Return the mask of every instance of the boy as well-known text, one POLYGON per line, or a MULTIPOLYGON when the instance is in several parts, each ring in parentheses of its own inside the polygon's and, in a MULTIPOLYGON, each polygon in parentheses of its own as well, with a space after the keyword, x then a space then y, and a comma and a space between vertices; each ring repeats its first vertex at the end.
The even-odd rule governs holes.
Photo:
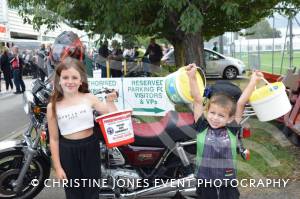
POLYGON ((217 93, 212 96, 209 101, 206 112, 205 117, 203 115, 204 110, 202 102, 202 97, 197 86, 195 73, 197 69, 195 64, 191 64, 186 67, 190 82, 191 94, 194 100, 193 104, 195 125, 195 130, 198 132, 197 137, 197 148, 196 177, 198 180, 197 193, 197 197, 203 199, 239 199, 239 191, 233 183, 236 179, 236 142, 237 140, 236 135, 240 128, 239 124, 242 118, 244 107, 248 100, 256 85, 264 75, 257 71, 254 72, 248 85, 237 102, 232 97, 222 93, 217 93))

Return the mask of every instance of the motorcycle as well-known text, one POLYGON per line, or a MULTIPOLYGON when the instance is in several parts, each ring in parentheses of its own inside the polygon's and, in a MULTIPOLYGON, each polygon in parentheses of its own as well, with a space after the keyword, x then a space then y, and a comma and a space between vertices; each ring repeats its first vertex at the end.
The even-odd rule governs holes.
POLYGON ((43 183, 39 183, 36 187, 31 184, 33 178, 41 182, 49 178, 51 167, 50 157, 48 147, 41 142, 41 136, 46 136, 46 109, 49 97, 52 89, 48 87, 40 80, 36 80, 33 85, 32 92, 26 90, 23 95, 24 109, 25 113, 29 116, 30 120, 29 126, 23 134, 23 140, 14 140, 2 141, 0 144, 0 198, 32 198, 38 194, 43 188, 43 183))
MULTIPOLYGON (((135 135, 135 142, 131 144, 119 147, 109 148, 106 146, 98 125, 96 124, 94 128, 95 133, 99 136, 99 143, 101 159, 101 178, 107 180, 107 186, 100 187, 100 198, 147 198, 151 197, 168 198, 196 198, 195 187, 196 180, 191 172, 193 169, 196 150, 196 133, 192 127, 194 120, 192 113, 179 113, 172 111, 159 121, 147 123, 142 123, 133 118, 133 127, 135 135), (117 183, 121 181, 125 183, 121 186, 117 183)), ((30 124, 27 130, 23 134, 23 140, 11 140, 0 142, 0 198, 18 198, 22 199, 33 198, 45 187, 45 180, 49 178, 51 167, 51 154, 48 146, 49 140, 46 117, 46 108, 52 89, 49 83, 45 83, 38 79, 33 83, 32 92, 26 91, 23 96, 24 102, 24 109, 26 113, 30 118, 30 124)), ((246 151, 240 141, 238 150, 242 155, 246 151)), ((238 141, 243 137, 241 130, 238 141)), ((100 92, 108 93, 111 90, 106 90, 100 92)), ((246 113, 251 115, 251 111, 246 113)))

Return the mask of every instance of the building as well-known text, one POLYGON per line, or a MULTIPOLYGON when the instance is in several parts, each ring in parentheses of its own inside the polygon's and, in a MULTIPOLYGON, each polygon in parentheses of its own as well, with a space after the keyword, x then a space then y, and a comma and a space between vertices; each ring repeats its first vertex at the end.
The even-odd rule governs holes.
MULTIPOLYGON (((286 38, 274 38, 274 41, 271 37, 270 39, 245 39, 235 40, 234 42, 235 52, 255 52, 260 51, 264 52, 273 51, 278 51, 289 50, 289 42, 290 44, 289 38, 285 39, 286 38)), ((300 50, 300 38, 298 37, 294 37, 293 40, 293 50, 300 50)))
POLYGON ((87 45, 89 44, 89 39, 86 33, 82 31, 70 27, 65 24, 61 23, 59 28, 54 31, 46 31, 47 29, 45 27, 41 27, 40 31, 34 30, 32 25, 28 24, 24 24, 22 17, 18 15, 18 11, 14 9, 11 9, 8 7, 7 0, 0 0, 0 41, 3 42, 13 43, 17 45, 21 48, 35 49, 35 48, 39 47, 41 43, 49 43, 53 42, 57 35, 58 35, 63 31, 72 31, 78 34, 81 39, 81 41, 87 45))

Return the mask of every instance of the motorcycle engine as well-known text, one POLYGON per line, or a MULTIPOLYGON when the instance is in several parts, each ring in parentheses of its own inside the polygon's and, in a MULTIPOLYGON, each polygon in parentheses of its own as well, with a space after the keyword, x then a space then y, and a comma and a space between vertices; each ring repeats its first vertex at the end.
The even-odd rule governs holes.
POLYGON ((120 183, 122 184, 122 188, 126 189, 128 191, 133 191, 140 187, 137 186, 137 182, 142 180, 142 178, 137 172, 137 171, 129 167, 126 167, 125 162, 125 160, 122 154, 119 150, 119 149, 115 147, 116 148, 108 149, 104 144, 100 142, 101 154, 102 163, 103 162, 105 162, 103 159, 106 159, 107 164, 101 164, 101 175, 103 179, 109 179, 110 183, 111 184, 112 184, 111 180, 115 181, 113 183, 115 187, 119 187, 120 183), (108 157, 106 158, 103 157, 108 157))
MULTIPOLYGON (((114 182, 113 181, 114 186, 111 186, 116 188, 116 187, 124 189, 130 192, 131 192, 139 188, 139 182, 142 182, 142 178, 141 177, 135 170, 131 169, 122 168, 118 167, 113 169, 109 169, 102 165, 101 168, 101 174, 102 178, 107 179, 113 180, 114 182)), ((112 183, 110 180, 110 184, 112 183)))

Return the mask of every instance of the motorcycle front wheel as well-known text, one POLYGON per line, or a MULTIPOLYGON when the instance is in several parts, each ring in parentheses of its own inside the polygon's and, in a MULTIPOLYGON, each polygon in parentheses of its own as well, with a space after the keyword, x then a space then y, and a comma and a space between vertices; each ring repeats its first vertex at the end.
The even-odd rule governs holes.
MULTIPOLYGON (((186 170, 182 167, 177 167, 172 171, 174 171, 173 175, 173 179, 174 178, 176 179, 185 177, 186 173, 186 170)), ((174 197, 171 198, 174 199, 195 199, 197 198, 196 194, 195 196, 185 196, 181 195, 178 191, 174 197)), ((194 165, 192 165, 193 171, 194 169, 194 165)))
POLYGON ((4 152, 0 154, 0 198, 9 199, 13 198, 24 199, 34 198, 44 187, 44 181, 49 178, 50 172, 50 163, 46 160, 39 156, 35 157, 31 162, 27 172, 25 174, 21 190, 18 192, 14 191, 13 186, 13 182, 15 182, 19 174, 24 163, 24 153, 20 150, 15 150, 13 151, 4 152))

